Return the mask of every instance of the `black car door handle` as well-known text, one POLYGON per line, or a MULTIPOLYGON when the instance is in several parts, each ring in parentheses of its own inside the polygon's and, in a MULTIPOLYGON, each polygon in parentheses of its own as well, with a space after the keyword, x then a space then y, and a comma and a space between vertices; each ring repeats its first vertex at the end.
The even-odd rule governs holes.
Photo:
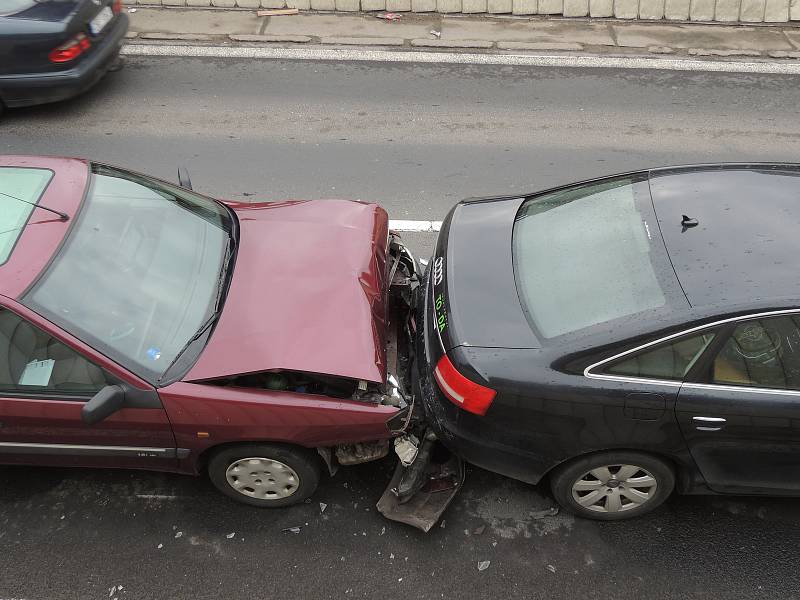
POLYGON ((726 419, 718 417, 710 417, 696 416, 692 419, 698 431, 720 431, 726 422, 726 419))

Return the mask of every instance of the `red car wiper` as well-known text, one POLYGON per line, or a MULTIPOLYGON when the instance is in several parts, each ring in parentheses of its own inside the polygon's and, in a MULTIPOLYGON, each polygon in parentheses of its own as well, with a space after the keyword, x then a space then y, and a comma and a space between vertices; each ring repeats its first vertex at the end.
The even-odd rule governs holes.
POLYGON ((229 274, 235 241, 234 241, 232 234, 229 239, 218 282, 218 291, 213 312, 197 331, 184 345, 160 377, 159 382, 163 380, 188 348, 196 341, 203 336, 220 315, 222 301, 225 289, 225 280, 229 274))

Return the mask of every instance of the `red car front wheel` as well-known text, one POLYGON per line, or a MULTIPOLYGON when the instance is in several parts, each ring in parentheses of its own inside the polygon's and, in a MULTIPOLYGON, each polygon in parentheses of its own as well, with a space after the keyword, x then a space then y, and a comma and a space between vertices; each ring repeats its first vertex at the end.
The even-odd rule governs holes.
POLYGON ((312 495, 318 486, 321 471, 319 457, 310 450, 281 445, 263 444, 249 444, 225 448, 214 455, 208 463, 208 473, 211 480, 218 489, 235 500, 258 507, 282 507, 299 503, 312 495))

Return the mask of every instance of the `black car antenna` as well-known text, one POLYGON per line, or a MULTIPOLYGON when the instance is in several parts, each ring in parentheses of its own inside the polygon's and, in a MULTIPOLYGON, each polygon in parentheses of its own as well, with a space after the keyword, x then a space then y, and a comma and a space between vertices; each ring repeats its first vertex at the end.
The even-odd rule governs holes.
POLYGON ((58 215, 61 221, 67 221, 70 217, 66 213, 26 200, 25 200, 4 192, 0 192, 0 195, 2 195, 21 202, 31 205, 36 208, 42 209, 58 215))

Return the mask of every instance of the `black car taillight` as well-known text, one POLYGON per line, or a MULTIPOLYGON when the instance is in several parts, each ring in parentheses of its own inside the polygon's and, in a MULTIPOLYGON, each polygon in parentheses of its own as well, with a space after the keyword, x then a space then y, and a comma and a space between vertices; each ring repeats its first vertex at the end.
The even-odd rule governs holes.
POLYGON ((48 56, 50 61, 54 63, 63 63, 71 61, 76 58, 86 50, 90 48, 91 43, 87 36, 83 33, 79 33, 67 42, 59 46, 51 51, 48 56))
POLYGON ((496 391, 476 383, 467 378, 458 371, 446 355, 443 355, 438 362, 434 372, 435 379, 443 394, 452 402, 461 408, 477 415, 485 415, 496 395, 496 391))

